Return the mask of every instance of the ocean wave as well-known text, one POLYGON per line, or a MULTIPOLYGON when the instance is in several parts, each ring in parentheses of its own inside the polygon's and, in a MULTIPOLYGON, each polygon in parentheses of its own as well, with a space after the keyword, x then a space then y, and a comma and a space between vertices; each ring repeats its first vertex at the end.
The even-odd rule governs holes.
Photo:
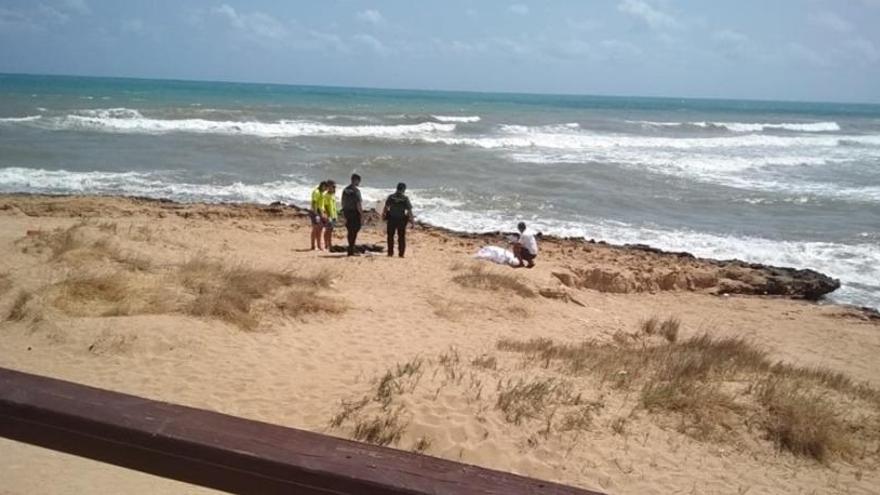
POLYGON ((686 138, 660 137, 648 137, 625 135, 594 134, 586 132, 576 132, 572 129, 550 131, 522 126, 508 126, 503 129, 506 135, 481 137, 431 136, 420 137, 425 142, 430 143, 476 147, 486 149, 542 148, 548 149, 579 150, 616 149, 620 148, 645 149, 698 150, 749 148, 756 150, 772 148, 819 147, 829 148, 841 145, 844 141, 849 145, 857 144, 867 146, 880 146, 880 136, 777 136, 753 134, 737 136, 686 138))
POLYGON ((686 127, 713 128, 726 129, 733 132, 743 133, 754 132, 761 132, 767 130, 784 130, 802 132, 836 132, 841 130, 839 124, 833 121, 823 122, 793 123, 753 123, 731 122, 664 122, 642 121, 628 121, 628 122, 647 126, 660 127, 686 127))
MULTIPOLYGON (((674 176, 738 189, 853 201, 880 202, 880 186, 847 187, 832 183, 807 182, 793 178, 781 181, 772 174, 762 173, 762 169, 785 167, 831 167, 851 162, 855 159, 867 160, 869 156, 855 156, 849 153, 832 152, 808 154, 801 150, 791 154, 756 154, 745 156, 735 156, 713 153, 671 152, 664 150, 621 149, 549 152, 545 150, 510 153, 509 158, 517 162, 543 165, 562 164, 615 163, 625 167, 645 169, 655 173, 674 176)), ((879 151, 872 158, 880 159, 879 151)))
POLYGON ((42 115, 34 115, 32 116, 18 117, 14 117, 0 118, 0 122, 13 123, 26 122, 30 122, 38 120, 42 118, 42 115))
POLYGON ((440 122, 451 123, 472 123, 479 122, 482 118, 479 116, 455 116, 435 115, 431 115, 432 118, 440 122))
POLYGON ((117 108, 108 109, 83 110, 77 114, 45 119, 41 124, 53 130, 84 130, 115 133, 150 134, 185 133, 231 135, 242 135, 273 138, 282 137, 315 136, 344 137, 372 137, 389 139, 415 137, 455 131, 455 124, 445 124, 429 122, 414 124, 390 125, 332 125, 316 122, 292 120, 281 120, 273 122, 245 121, 218 121, 202 119, 162 119, 145 117, 137 110, 117 108))

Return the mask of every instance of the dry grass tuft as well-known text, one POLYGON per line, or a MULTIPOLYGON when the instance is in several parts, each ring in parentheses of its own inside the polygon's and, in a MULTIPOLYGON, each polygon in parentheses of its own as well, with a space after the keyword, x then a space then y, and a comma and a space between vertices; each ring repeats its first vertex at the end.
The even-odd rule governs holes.
POLYGON ((681 324, 680 319, 673 317, 669 317, 661 321, 659 317, 654 316, 641 322, 639 326, 642 333, 646 335, 651 336, 656 334, 661 336, 669 342, 676 342, 681 324))
POLYGON ((481 368, 488 370, 493 370, 497 369, 497 357, 486 354, 478 356, 472 360, 471 364, 476 367, 481 368))
POLYGON ((285 316, 300 317, 307 315, 322 313, 329 314, 340 314, 346 311, 348 307, 344 302, 325 296, 320 295, 313 290, 302 290, 298 289, 289 292, 276 302, 276 306, 285 316))
POLYGON ((574 394, 572 385, 568 382, 550 378, 544 379, 509 381, 501 385, 495 407, 502 411, 505 420, 511 423, 519 425, 525 419, 534 419, 542 416, 549 404, 572 405, 578 405, 581 400, 580 396, 574 394))
POLYGON ((531 298, 536 297, 536 292, 524 283, 518 276, 487 270, 481 265, 472 265, 453 277, 452 280, 456 283, 464 287, 485 290, 495 292, 501 291, 514 293, 522 297, 531 298))
POLYGON ((260 321, 251 313, 251 305, 255 300, 264 298, 284 287, 296 287, 275 305, 286 314, 297 316, 316 312, 341 313, 346 307, 331 299, 323 299, 317 296, 317 289, 331 286, 332 274, 326 270, 311 276, 296 275, 289 272, 276 272, 239 265, 229 266, 216 261, 195 258, 178 267, 178 277, 184 287, 195 293, 195 297, 186 309, 189 315, 210 317, 229 322, 243 329, 254 329, 260 321))
POLYGON ((641 322, 640 327, 643 333, 647 335, 654 335, 657 331, 660 325, 658 317, 654 316, 641 322))
MULTIPOLYGON (((608 342, 587 341, 579 344, 561 344, 548 339, 534 339, 525 341, 501 340, 496 344, 499 350, 523 354, 526 361, 567 374, 580 375, 588 374, 598 379, 600 386, 610 385, 612 389, 637 390, 638 406, 649 412, 669 414, 677 418, 677 430, 697 440, 726 441, 751 432, 744 418, 762 418, 760 422, 766 434, 779 448, 822 461, 830 454, 844 456, 851 455, 858 431, 862 442, 880 442, 880 431, 865 426, 865 421, 878 421, 846 416, 854 401, 861 400, 863 406, 880 413, 880 392, 864 383, 856 383, 844 375, 826 370, 771 363, 764 351, 742 338, 699 335, 682 340, 666 337, 662 343, 654 343, 648 336, 666 332, 677 335, 678 319, 670 319, 652 324, 642 324, 642 333, 608 342), (847 405, 822 399, 829 393, 844 394, 847 405)), ((549 387, 547 383, 535 382, 528 387, 524 384, 511 388, 508 401, 517 407, 505 405, 510 421, 533 417, 540 411, 549 387)))
POLYGON ((396 409, 392 411, 383 411, 378 414, 368 418, 359 419, 355 425, 353 436, 357 440, 382 446, 398 443, 408 424, 401 420, 401 409, 396 409))
POLYGON ((433 442, 431 438, 426 436, 422 436, 417 440, 412 449, 413 452, 420 453, 424 453, 429 449, 433 442))
POLYGON ((370 397, 363 397, 363 399, 351 401, 341 400, 339 412, 330 419, 330 426, 334 428, 338 428, 347 420, 355 415, 365 407, 370 401, 370 397))
POLYGON ((20 321, 24 319, 27 313, 26 307, 32 297, 32 294, 25 292, 20 292, 14 301, 7 317, 7 321, 20 321))
POLYGON ((780 448, 801 456, 808 457, 821 461, 826 461, 830 454, 848 455, 852 449, 846 434, 847 425, 841 420, 832 404, 814 390, 807 389, 800 383, 787 381, 776 377, 765 381, 758 388, 758 399, 767 409, 767 416, 764 420, 764 426, 769 438, 780 448))
POLYGON ((660 327, 659 331, 660 335, 664 337, 668 342, 672 343, 676 341, 678 337, 678 334, 681 324, 679 319, 670 317, 663 322, 660 327))

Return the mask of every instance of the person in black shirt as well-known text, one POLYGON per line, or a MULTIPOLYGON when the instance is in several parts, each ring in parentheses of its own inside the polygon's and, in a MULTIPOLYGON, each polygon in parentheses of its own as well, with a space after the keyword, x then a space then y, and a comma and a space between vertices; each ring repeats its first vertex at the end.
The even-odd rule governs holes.
POLYGON ((362 225, 362 215, 363 213, 361 193, 358 186, 361 184, 361 177, 357 174, 351 175, 351 184, 343 190, 341 198, 341 203, 346 223, 348 246, 347 254, 352 257, 355 253, 355 246, 358 233, 362 225))
POLYGON ((396 188, 396 192, 388 196, 386 200, 382 216, 387 222, 387 233, 388 255, 390 258, 394 253, 394 237, 396 232, 398 239, 398 253, 399 257, 403 258, 405 254, 406 246, 405 238, 407 223, 413 224, 412 206, 409 198, 405 195, 406 187, 405 183, 399 183, 396 188))

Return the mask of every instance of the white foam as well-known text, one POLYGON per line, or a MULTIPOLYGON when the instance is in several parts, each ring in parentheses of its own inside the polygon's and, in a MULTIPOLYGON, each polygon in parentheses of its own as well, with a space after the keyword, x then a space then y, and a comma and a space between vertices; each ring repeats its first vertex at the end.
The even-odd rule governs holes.
POLYGON ((671 251, 685 251, 700 257, 719 259, 740 259, 744 261, 801 268, 810 268, 840 279, 844 286, 832 295, 832 299, 842 302, 880 307, 880 249, 873 243, 849 244, 822 242, 773 240, 764 238, 703 233, 693 231, 638 227, 617 222, 561 221, 538 217, 524 218, 503 212, 493 211, 463 215, 459 211, 439 210, 419 215, 421 219, 439 225, 461 231, 483 231, 510 230, 520 219, 528 222, 530 228, 549 234, 571 237, 594 238, 617 244, 645 244, 671 251))
POLYGON ((706 128, 724 128, 733 132, 747 133, 750 132, 761 132, 767 130, 785 130, 803 132, 836 132, 841 130, 839 124, 833 121, 823 122, 791 123, 753 123, 731 122, 664 122, 642 121, 627 121, 631 123, 641 124, 646 126, 667 127, 692 126, 706 128))
POLYGON ((43 117, 40 115, 33 115, 35 116, 16 117, 0 118, 0 122, 14 123, 23 122, 30 122, 38 120, 43 117))
POLYGON ((438 133, 448 133, 455 130, 455 124, 446 124, 427 122, 417 124, 344 126, 326 124, 315 122, 291 120, 283 120, 272 122, 246 121, 218 121, 202 119, 162 119, 145 117, 136 110, 122 108, 108 109, 84 110, 78 114, 48 119, 47 127, 58 130, 85 130, 115 133, 146 134, 163 134, 179 132, 200 134, 243 135, 274 138, 281 137, 314 136, 345 137, 370 137, 388 139, 409 138, 438 133))
MULTIPOLYGON (((463 203, 428 191, 412 190, 410 194, 420 219, 436 225, 462 231, 489 231, 510 229, 518 220, 525 220, 536 230, 553 235, 602 239, 614 243, 642 243, 668 250, 690 252, 698 256, 721 259, 738 258, 746 261, 802 268, 811 268, 841 279, 846 284, 837 297, 841 301, 880 306, 878 281, 880 277, 880 249, 872 242, 849 244, 826 242, 791 241, 635 226, 619 222, 587 220, 565 221, 539 217, 537 210, 531 218, 523 218, 505 211, 484 210, 467 212, 463 203)), ((0 192, 118 194, 172 199, 180 201, 235 202, 269 203, 274 201, 306 203, 314 185, 301 178, 289 176, 283 179, 259 184, 236 183, 221 185, 178 182, 170 172, 141 173, 137 172, 76 172, 18 168, 0 168, 0 192)), ((361 190, 367 204, 380 204, 391 190, 365 187, 361 190)))
POLYGON ((438 121, 448 123, 472 123, 479 122, 482 118, 479 116, 455 116, 435 115, 431 115, 431 117, 438 121))

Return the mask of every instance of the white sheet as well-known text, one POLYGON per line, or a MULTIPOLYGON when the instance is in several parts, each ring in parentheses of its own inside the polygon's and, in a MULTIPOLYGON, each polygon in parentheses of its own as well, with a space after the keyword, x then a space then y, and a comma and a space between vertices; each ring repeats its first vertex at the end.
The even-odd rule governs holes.
POLYGON ((474 256, 474 258, 489 261, 498 264, 513 266, 517 266, 519 263, 512 251, 498 246, 483 246, 474 256))

